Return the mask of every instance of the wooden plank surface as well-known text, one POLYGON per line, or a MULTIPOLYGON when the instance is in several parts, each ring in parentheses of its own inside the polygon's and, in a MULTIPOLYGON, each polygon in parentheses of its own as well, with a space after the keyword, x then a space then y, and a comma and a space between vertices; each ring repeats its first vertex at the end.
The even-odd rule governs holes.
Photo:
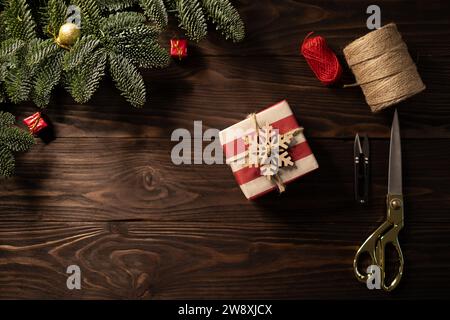
MULTIPOLYGON (((0 229, 1 250, 0 269, 2 274, 0 298, 10 298, 21 297, 102 299, 107 298, 143 298, 148 299, 189 298, 234 299, 351 298, 358 294, 358 298, 384 298, 385 294, 368 290, 353 279, 352 261, 357 243, 363 240, 362 234, 369 231, 364 224, 353 224, 350 229, 347 224, 321 223, 291 224, 287 223, 231 223, 223 222, 219 224, 180 222, 40 223, 25 224, 14 222, 3 223, 0 229), (68 291, 65 287, 67 276, 65 272, 67 265, 78 264, 83 272, 82 291, 68 291)), ((445 296, 450 276, 446 270, 450 262, 448 256, 450 236, 448 225, 432 224, 411 224, 401 238, 407 265, 404 282, 389 298, 433 298, 445 296), (440 242, 435 244, 436 233, 440 234, 440 242), (438 278, 436 270, 442 270, 438 278)))
MULTIPOLYGON (((450 155, 450 37, 449 2, 444 0, 412 1, 405 0, 379 1, 384 22, 396 21, 427 86, 427 91, 399 105, 404 159, 405 225, 400 240, 405 256, 405 275, 399 288, 391 294, 369 291, 353 277, 352 262, 357 247, 384 219, 390 125, 393 109, 376 115, 370 112, 359 89, 325 88, 315 79, 305 61, 298 54, 299 43, 310 30, 324 35, 342 60, 342 47, 365 32, 366 8, 372 2, 351 0, 336 1, 320 0, 312 1, 236 0, 249 34, 245 42, 235 45, 225 42, 212 31, 207 40, 192 47, 187 62, 174 62, 168 69, 144 71, 151 96, 145 108, 138 110, 129 107, 106 78, 99 92, 88 105, 78 105, 60 88, 46 113, 54 125, 56 140, 48 144, 40 141, 31 152, 18 156, 17 177, 0 183, 0 298, 120 299, 271 298, 295 299, 314 298, 372 298, 377 299, 446 298, 450 289, 450 215, 450 173, 448 166, 450 155), (248 114, 285 98, 289 101, 305 132, 320 165, 318 171, 291 185, 284 195, 271 194, 256 202, 245 201, 227 165, 203 165, 175 166, 171 160, 171 133, 179 127, 193 131, 193 121, 201 120, 204 127, 222 129, 242 119, 248 114), (372 179, 370 204, 363 208, 353 202, 353 137, 358 132, 367 132, 372 139, 372 179), (80 265, 82 272, 82 291, 71 291, 66 288, 66 267, 71 264, 80 265)), ((32 105, 1 106, 21 119, 35 110, 32 105)), ((343 82, 351 83, 354 77, 346 69, 343 82)))
MULTIPOLYGON (((0 207, 3 221, 109 221, 132 220, 167 221, 209 221, 219 223, 228 219, 238 222, 250 222, 283 221, 286 217, 298 223, 323 221, 339 223, 366 222, 378 222, 385 218, 384 198, 387 192, 387 175, 389 142, 385 140, 373 140, 371 144, 372 154, 372 198, 370 205, 366 208, 355 205, 353 199, 353 141, 347 140, 315 139, 311 141, 311 146, 321 167, 318 171, 289 186, 289 192, 282 195, 271 194, 255 202, 247 201, 236 184, 229 168, 225 165, 174 165, 171 160, 171 148, 176 144, 165 139, 130 138, 110 139, 106 138, 88 139, 61 138, 47 146, 41 143, 31 152, 20 157, 15 180, 0 187, 0 207)), ((445 170, 450 154, 448 140, 404 140, 403 147, 405 193, 407 197, 407 220, 413 222, 450 222, 448 190, 450 183, 450 174, 445 170)))

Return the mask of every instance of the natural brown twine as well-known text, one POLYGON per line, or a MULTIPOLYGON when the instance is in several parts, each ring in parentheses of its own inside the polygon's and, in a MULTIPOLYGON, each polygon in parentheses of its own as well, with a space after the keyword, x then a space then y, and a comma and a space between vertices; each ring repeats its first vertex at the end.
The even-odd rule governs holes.
MULTIPOLYGON (((404 100, 417 94, 426 88, 419 75, 416 66, 409 53, 406 45, 402 39, 402 37, 394 23, 390 23, 382 28, 369 33, 349 44, 344 50, 344 54, 348 64, 355 76, 357 83, 361 88, 365 96, 367 102, 373 112, 379 111, 385 108, 396 104, 404 100)), ((344 86, 349 87, 354 85, 344 86)))

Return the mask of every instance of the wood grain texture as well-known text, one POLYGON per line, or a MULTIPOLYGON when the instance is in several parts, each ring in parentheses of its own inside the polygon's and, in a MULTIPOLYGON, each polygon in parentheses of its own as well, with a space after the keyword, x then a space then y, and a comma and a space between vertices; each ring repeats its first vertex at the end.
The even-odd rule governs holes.
MULTIPOLYGON (((17 177, 0 183, 0 299, 22 298, 69 299, 265 299, 348 299, 353 298, 388 299, 448 298, 450 287, 450 173, 448 166, 450 155, 450 53, 450 2, 444 0, 418 1, 399 0, 379 1, 383 23, 397 22, 428 90, 399 105, 404 160, 405 224, 400 240, 405 257, 405 274, 399 288, 391 294, 369 291, 353 277, 352 262, 357 247, 385 218, 389 137, 393 109, 372 115, 359 89, 324 88, 315 78, 298 51, 299 44, 310 30, 323 35, 342 60, 341 50, 349 42, 366 33, 366 8, 372 1, 284 0, 235 0, 247 26, 247 40, 241 44, 227 43, 213 31, 205 41, 191 47, 189 58, 183 62, 173 62, 169 69, 144 71, 151 96, 145 108, 136 110, 127 105, 107 79, 89 105, 79 106, 60 88, 46 112, 54 125, 56 140, 48 144, 39 141, 31 152, 17 157, 17 177), (227 165, 203 165, 175 166, 170 159, 172 131, 177 128, 193 129, 193 120, 202 120, 204 128, 222 129, 243 119, 248 114, 286 98, 302 125, 320 166, 318 171, 290 185, 284 195, 271 194, 255 202, 245 200, 227 165), (353 202, 353 139, 356 132, 367 132, 371 138, 372 173, 371 198, 367 208, 353 202), (66 267, 71 264, 80 265, 82 272, 82 291, 71 291, 66 288, 66 267)), ((36 110, 32 105, 0 106, 13 112, 20 120, 36 110)), ((350 71, 346 70, 343 83, 354 81, 350 71)), ((161 40, 166 44, 172 30, 161 40)))
MULTIPOLYGON (((348 298, 384 298, 385 294, 368 290, 354 278, 351 265, 358 243, 377 226, 362 224, 309 223, 297 224, 265 223, 236 223, 224 222, 220 224, 201 223, 145 222, 75 223, 33 223, 7 222, 0 225, 0 271, 2 275, 0 279, 0 298, 21 297, 25 298, 114 299, 206 299, 260 299, 275 298, 279 299, 348 298), (80 265, 82 273, 82 288, 79 292, 66 290, 66 267, 72 264, 80 265)), ((449 264, 449 225, 431 224, 411 224, 403 233, 401 239, 407 267, 401 288, 389 295, 389 299, 404 298, 427 298, 446 297, 450 278, 446 270, 449 264), (441 234, 439 243, 435 243, 436 233, 441 234)))
MULTIPOLYGON (((170 149, 176 144, 166 140, 142 139, 72 139, 59 139, 48 146, 40 144, 31 152, 20 158, 16 177, 0 187, 0 210, 2 221, 105 221, 128 220, 173 221, 204 221, 219 222, 229 219, 238 222, 259 222, 288 220, 293 223, 320 221, 330 222, 379 221, 385 218, 385 199, 387 187, 389 142, 384 140, 372 141, 372 202, 366 209, 355 205, 353 199, 353 141, 337 140, 311 140, 311 146, 316 155, 320 166, 320 170, 290 185, 287 193, 280 196, 275 193, 254 202, 247 201, 239 189, 229 168, 225 165, 173 165, 170 156, 170 149)), ((436 141, 430 144, 430 140, 407 140, 403 145, 405 193, 407 197, 406 219, 412 222, 450 222, 448 211, 450 200, 447 192, 450 185, 450 172, 442 170, 448 163, 450 152, 448 140, 436 141), (429 159, 434 159, 431 166, 429 159)))

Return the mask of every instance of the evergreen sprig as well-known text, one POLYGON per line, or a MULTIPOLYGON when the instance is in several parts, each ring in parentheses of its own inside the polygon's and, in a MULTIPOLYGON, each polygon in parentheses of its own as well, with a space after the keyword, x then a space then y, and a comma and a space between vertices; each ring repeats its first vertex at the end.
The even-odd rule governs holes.
POLYGON ((226 39, 230 39, 234 42, 239 42, 243 40, 245 36, 245 29, 244 24, 237 11, 228 0, 200 0, 209 18, 217 25, 217 29, 220 30, 226 39))
POLYGON ((0 81, 0 103, 2 103, 6 101, 6 93, 4 91, 3 85, 0 81))
POLYGON ((97 3, 97 0, 71 0, 71 4, 78 6, 81 10, 81 27, 84 34, 88 34, 97 35, 99 28, 99 23, 101 19, 100 9, 97 3))
POLYGON ((14 126, 15 120, 14 116, 12 114, 0 111, 0 177, 10 177, 14 172, 15 165, 14 152, 24 152, 30 149, 34 143, 34 139, 30 133, 14 126))
MULTIPOLYGON (((6 39, 0 43, 0 101, 5 100, 6 96, 15 104, 31 99, 40 107, 45 107, 49 103, 52 89, 64 78, 65 86, 76 101, 83 103, 88 101, 95 92, 104 73, 106 61, 114 62, 114 66, 109 68, 118 71, 120 66, 112 57, 122 57, 126 59, 124 64, 132 64, 134 68, 127 76, 131 78, 138 73, 138 68, 166 67, 170 60, 167 50, 161 47, 158 42, 159 33, 167 25, 168 12, 175 11, 180 24, 190 39, 200 40, 207 35, 206 19, 212 20, 227 38, 237 42, 244 38, 244 26, 237 11, 228 0, 73 0, 69 3, 79 6, 81 15, 82 37, 68 50, 55 43, 60 27, 66 22, 68 13, 68 3, 64 0, 40 0, 28 2, 24 0, 0 0, 4 2, 4 9, 0 16, 0 25, 5 28, 6 39), (39 24, 47 38, 40 39, 32 13, 41 18, 39 24), (130 10, 139 5, 143 13, 122 10, 130 10), (45 9, 38 11, 41 5, 45 3, 45 9), (147 24, 147 19, 153 22, 153 26, 147 24), (83 81, 93 81, 87 84, 83 81)), ((115 84, 130 103, 135 106, 141 106, 145 103, 139 90, 122 84, 121 79, 114 79, 115 84), (133 99, 133 94, 139 95, 133 99)), ((141 83, 141 75, 130 83, 141 83)))
POLYGON ((12 38, 4 41, 0 44, 0 63, 5 62, 13 56, 14 56, 16 52, 24 46, 25 46, 25 42, 19 39, 12 38))
POLYGON ((48 0, 48 3, 44 11, 44 33, 51 37, 56 38, 58 32, 60 28, 65 22, 68 8, 66 5, 64 0, 48 0))
POLYGON ((160 29, 146 25, 146 18, 141 14, 133 12, 119 12, 121 13, 112 14, 103 20, 100 30, 102 35, 101 39, 101 43, 106 49, 109 55, 110 72, 116 86, 129 103, 136 107, 141 107, 145 104, 146 96, 144 82, 137 68, 141 67, 143 68, 164 67, 168 65, 170 60, 168 52, 158 44, 157 39, 160 34, 160 29), (124 66, 131 67, 129 71, 122 71, 124 66), (119 56, 124 61, 117 61, 119 56), (125 78, 128 83, 124 82, 125 78))
MULTIPOLYGON (((98 88, 100 82, 104 75, 107 62, 115 60, 107 58, 113 54, 126 58, 125 64, 133 64, 133 69, 126 76, 132 85, 123 85, 121 76, 117 72, 112 75, 115 83, 125 98, 135 107, 143 106, 146 94, 142 95, 141 88, 146 86, 137 86, 143 80, 137 68, 166 67, 170 61, 168 51, 159 45, 158 40, 161 30, 159 26, 149 26, 144 13, 149 12, 156 14, 158 6, 149 1, 141 3, 147 6, 143 13, 133 12, 116 12, 112 14, 102 15, 100 7, 119 10, 135 4, 136 0, 129 1, 99 0, 72 0, 71 3, 79 6, 81 15, 82 37, 69 49, 60 47, 55 40, 58 36, 59 29, 67 21, 68 9, 67 3, 63 0, 47 0, 41 23, 46 39, 39 39, 36 30, 36 25, 32 18, 32 12, 36 11, 35 6, 30 5, 24 0, 4 0, 6 4, 5 9, 0 15, 0 23, 7 28, 8 38, 0 43, 0 101, 5 100, 6 96, 15 104, 31 99, 41 108, 48 106, 53 88, 63 81, 66 89, 78 103, 87 103, 98 88), (21 19, 12 19, 16 15, 21 19)), ((115 63, 111 70, 119 70, 119 64, 115 63)))
POLYGON ((116 53, 122 55, 135 65, 139 67, 147 68, 168 66, 169 60, 169 56, 166 50, 159 46, 159 45, 156 41, 156 37, 159 33, 157 29, 144 25, 140 25, 135 27, 125 29, 119 32, 114 32, 109 34, 107 40, 109 48, 116 53))
POLYGON ((80 67, 84 68, 83 63, 96 49, 99 46, 100 42, 98 39, 91 35, 88 35, 78 40, 72 48, 64 56, 63 67, 65 71, 70 71, 76 67, 80 67))
POLYGON ((12 102, 17 104, 28 100, 33 84, 34 76, 37 66, 28 64, 26 59, 27 55, 34 47, 38 45, 39 39, 34 39, 17 51, 15 55, 11 56, 9 61, 3 64, 5 70, 4 85, 9 98, 12 102))
POLYGON ((202 39, 206 36, 207 32, 207 26, 205 17, 199 2, 196 0, 175 0, 175 7, 177 11, 177 15, 179 19, 180 27, 186 31, 188 37, 194 41, 198 41, 202 39))
POLYGON ((110 71, 113 78, 116 84, 116 86, 121 92, 121 93, 133 106, 138 107, 142 106, 145 102, 146 98, 146 90, 144 81, 141 75, 131 61, 125 57, 114 53, 110 53, 109 56, 110 71))
POLYGON ((97 1, 99 6, 102 10, 117 11, 123 10, 132 7, 136 4, 136 0, 99 0, 97 1))
POLYGON ((54 43, 53 39, 49 39, 45 40, 38 39, 33 41, 31 46, 28 47, 28 51, 25 57, 26 63, 30 66, 34 66, 38 65, 45 59, 57 53, 60 48, 54 43))
POLYGON ((66 87, 76 102, 83 104, 87 103, 92 97, 98 88, 101 80, 105 74, 106 58, 106 54, 104 50, 98 50, 91 56, 87 56, 83 61, 83 68, 75 68, 65 74, 66 87))
POLYGON ((149 20, 154 23, 161 28, 165 28, 168 23, 168 14, 163 0, 139 0, 139 4, 142 9, 149 20))
POLYGON ((100 24, 101 32, 104 34, 112 35, 115 32, 119 32, 127 28, 131 28, 139 26, 145 24, 147 18, 143 14, 135 12, 118 12, 103 18, 100 24))
MULTIPOLYGON (((87 103, 96 92, 107 70, 121 94, 133 107, 141 107, 145 104, 147 95, 145 82, 138 68, 166 67, 169 63, 169 55, 167 50, 161 47, 158 41, 161 31, 168 25, 168 13, 175 12, 180 24, 190 39, 198 41, 207 35, 207 18, 212 21, 228 40, 241 41, 245 35, 244 26, 237 11, 228 0, 70 0, 0 0, 0 102, 8 101, 18 103, 31 100, 39 107, 44 108, 49 104, 53 89, 61 82, 78 103, 87 103), (81 36, 73 46, 62 48, 56 41, 61 26, 67 22, 69 3, 78 6, 81 11, 81 36), (139 6, 142 13, 133 11, 139 6)), ((12 176, 15 164, 14 153, 28 150, 34 143, 34 139, 30 133, 14 126, 15 119, 11 114, 0 112, 0 176, 12 176)))
POLYGON ((37 37, 36 30, 36 25, 33 19, 31 11, 28 5, 26 0, 17 0, 13 1, 6 1, 5 9, 2 14, 2 22, 5 28, 6 33, 8 38, 18 39, 26 41, 29 41, 37 37))
POLYGON ((59 83, 61 78, 62 72, 62 61, 64 56, 63 52, 58 52, 57 54, 46 59, 40 66, 40 67, 36 73, 35 78, 34 86, 32 94, 32 100, 37 106, 41 108, 45 108, 49 104, 52 92, 52 91, 59 83))
POLYGON ((114 0, 97 0, 101 9, 105 11, 117 11, 126 10, 138 5, 141 7, 148 20, 160 28, 166 27, 168 20, 168 13, 173 11, 177 17, 179 22, 179 26, 185 31, 188 38, 195 41, 203 39, 207 34, 207 27, 206 20, 209 19, 215 24, 217 29, 223 34, 225 38, 237 42, 242 41, 245 36, 245 26, 238 12, 229 0, 128 0, 124 1, 114 0))

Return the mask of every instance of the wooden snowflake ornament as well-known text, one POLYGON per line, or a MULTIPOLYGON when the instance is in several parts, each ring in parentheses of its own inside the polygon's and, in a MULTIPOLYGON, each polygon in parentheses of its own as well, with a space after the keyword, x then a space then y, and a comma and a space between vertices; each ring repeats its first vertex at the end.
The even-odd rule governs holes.
POLYGON ((262 175, 270 178, 273 176, 277 175, 280 168, 285 167, 294 166, 292 159, 288 152, 289 147, 294 137, 300 130, 293 131, 280 135, 279 130, 274 128, 268 124, 258 129, 256 134, 249 135, 244 138, 244 143, 248 146, 247 155, 247 166, 252 167, 259 167, 262 175))

